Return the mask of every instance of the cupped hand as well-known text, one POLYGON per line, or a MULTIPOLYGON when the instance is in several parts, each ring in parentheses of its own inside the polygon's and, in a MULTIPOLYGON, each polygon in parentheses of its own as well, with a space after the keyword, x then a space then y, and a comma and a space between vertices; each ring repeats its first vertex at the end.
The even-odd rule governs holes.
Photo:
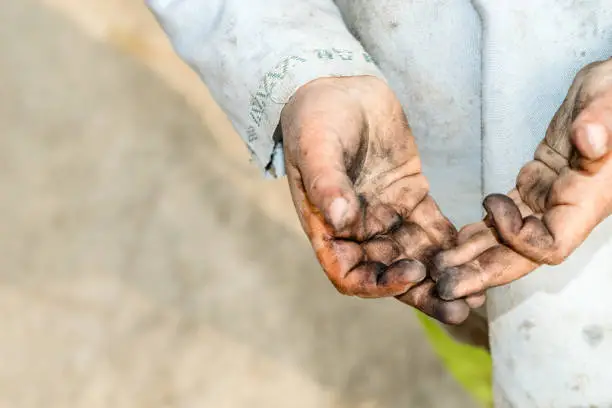
POLYGON ((543 264, 555 265, 564 261, 588 236, 595 227, 612 213, 612 59, 588 65, 578 73, 563 103, 550 124, 544 139, 537 149, 533 160, 522 168, 517 179, 516 188, 508 196, 497 194, 488 196, 483 203, 488 215, 485 221, 467 226, 459 232, 458 246, 437 255, 432 275, 437 282, 438 292, 442 299, 452 300, 482 292, 488 288, 506 284, 524 276, 543 264))
MULTIPOLYGON (((427 268, 433 256, 441 250, 455 246, 456 230, 430 196, 428 183, 421 171, 421 164, 416 144, 399 101, 383 80, 368 76, 339 78, 321 78, 300 87, 283 110, 281 120, 287 176, 292 196, 300 221, 327 276, 341 293, 365 298, 394 297, 445 323, 460 323, 468 317, 469 307, 464 300, 444 301, 436 297, 434 283, 428 276, 427 268)), ((478 304, 480 297, 475 297, 469 300, 478 304)))

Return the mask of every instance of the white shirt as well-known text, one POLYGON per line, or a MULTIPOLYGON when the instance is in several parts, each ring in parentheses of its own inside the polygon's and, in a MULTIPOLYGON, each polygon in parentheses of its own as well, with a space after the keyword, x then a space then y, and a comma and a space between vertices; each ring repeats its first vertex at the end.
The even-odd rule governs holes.
POLYGON ((337 0, 148 0, 148 4, 169 36, 178 54, 197 71, 250 149, 257 164, 271 175, 283 175, 282 150, 274 135, 283 105, 298 87, 315 78, 326 76, 375 75, 387 80, 396 92, 406 111, 423 159, 424 172, 431 182, 433 195, 447 216, 457 224, 472 222, 481 216, 480 203, 483 193, 504 192, 512 187, 519 168, 531 157, 556 109, 560 104, 576 72, 587 63, 612 56, 612 0, 421 0, 337 0))
MULTIPOLYGON (((274 135, 283 105, 299 86, 322 76, 376 75, 387 80, 402 102, 417 141, 434 196, 447 216, 458 226, 480 220, 482 194, 510 191, 521 166, 529 160, 578 70, 590 62, 612 57, 612 0, 306 0, 147 0, 178 52, 199 73, 250 149, 257 164, 270 173, 282 174, 282 150, 274 135)), ((612 406, 610 358, 612 354, 612 311, 610 256, 612 249, 612 219, 608 219, 563 265, 542 269, 512 284, 489 291, 489 317, 496 384, 496 407, 535 407, 612 406), (594 347, 584 340, 594 327, 603 333, 594 347)))

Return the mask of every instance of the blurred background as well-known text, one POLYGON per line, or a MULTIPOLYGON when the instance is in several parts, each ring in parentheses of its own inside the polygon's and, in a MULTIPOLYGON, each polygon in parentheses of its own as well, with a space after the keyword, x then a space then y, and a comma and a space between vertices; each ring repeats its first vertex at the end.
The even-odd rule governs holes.
POLYGON ((326 408, 473 407, 472 403, 435 357, 412 311, 394 301, 367 301, 339 296, 323 274, 299 228, 284 181, 264 181, 249 161, 245 148, 199 79, 176 56, 142 0, 0 0, 0 386, 0 408, 127 408, 198 407, 326 408))

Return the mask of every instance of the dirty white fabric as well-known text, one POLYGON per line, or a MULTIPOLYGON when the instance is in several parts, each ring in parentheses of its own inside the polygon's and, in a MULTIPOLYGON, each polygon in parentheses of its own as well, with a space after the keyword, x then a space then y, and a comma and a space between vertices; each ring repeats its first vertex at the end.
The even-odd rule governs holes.
POLYGON ((199 73, 250 149, 257 164, 271 175, 283 175, 282 150, 274 135, 283 105, 298 87, 316 78, 326 76, 372 75, 387 79, 402 101, 417 139, 434 196, 452 221, 462 225, 481 216, 480 201, 483 193, 506 191, 511 186, 518 168, 531 154, 577 70, 588 62, 609 56, 612 46, 612 0, 541 0, 536 2, 525 0, 441 0, 419 1, 395 0, 249 0, 146 0, 169 36, 178 54, 199 73))
POLYGON ((254 1, 232 0, 148 0, 148 4, 171 39, 177 53, 201 75, 217 101, 228 115, 240 135, 247 143, 260 167, 279 175, 283 175, 282 160, 273 161, 272 157, 283 152, 276 150, 273 135, 278 123, 281 109, 297 88, 310 80, 325 76, 346 75, 382 75, 360 43, 348 33, 338 9, 331 0, 294 1, 278 0, 258 0, 254 1))
MULTIPOLYGON (((588 63, 612 56, 612 0, 320 0, 147 0, 180 56, 198 71, 251 150, 260 168, 278 176, 282 174, 282 149, 274 135, 284 103, 300 85, 322 76, 375 75, 386 79, 399 96, 415 134, 433 194, 447 216, 459 226, 481 218, 480 202, 484 194, 509 191, 519 169, 530 157, 578 70, 588 63)), ((583 327, 612 328, 609 259, 612 242, 612 220, 607 220, 576 254, 574 260, 555 268, 553 280, 538 272, 503 288, 490 291, 489 319, 493 336, 495 378, 504 378, 502 385, 496 383, 497 407, 578 406, 612 403, 609 391, 612 375, 604 356, 612 355, 612 336, 598 338, 597 347, 585 348, 583 327), (576 309, 574 289, 590 295, 576 309), (578 352, 583 365, 565 364, 566 357, 578 352), (598 251, 608 258, 595 261, 593 254, 598 251), (557 341, 550 336, 555 330, 562 337, 557 341), (524 337, 516 339, 521 330, 528 330, 524 337)))

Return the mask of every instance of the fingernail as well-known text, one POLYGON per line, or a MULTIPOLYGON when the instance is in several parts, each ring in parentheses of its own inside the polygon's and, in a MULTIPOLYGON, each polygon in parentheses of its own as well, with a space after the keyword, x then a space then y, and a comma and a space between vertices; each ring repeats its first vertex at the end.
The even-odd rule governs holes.
POLYGON ((329 208, 329 213, 330 221, 336 230, 339 230, 343 228, 346 221, 346 217, 349 209, 349 206, 347 200, 341 197, 340 197, 333 200, 329 208))
POLYGON ((587 139, 589 145, 594 156, 593 158, 599 158, 607 153, 607 141, 608 135, 605 127, 599 124, 587 124, 585 127, 587 139))

